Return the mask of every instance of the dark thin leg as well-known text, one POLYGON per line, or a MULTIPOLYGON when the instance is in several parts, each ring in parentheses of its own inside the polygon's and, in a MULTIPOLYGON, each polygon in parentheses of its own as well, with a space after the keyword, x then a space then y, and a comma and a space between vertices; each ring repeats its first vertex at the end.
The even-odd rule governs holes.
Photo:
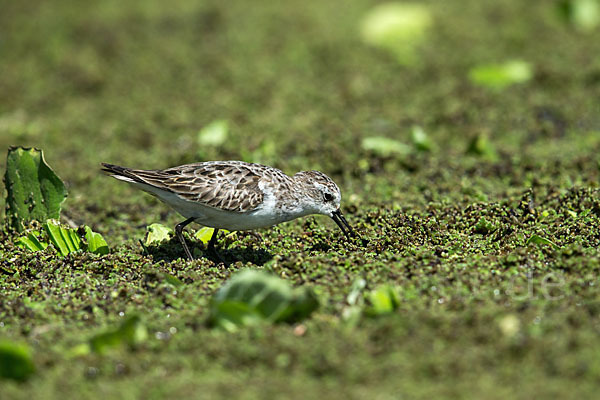
POLYGON ((182 234, 183 229, 189 224, 195 220, 195 218, 189 218, 184 221, 176 225, 175 230, 176 235, 178 238, 183 247, 186 254, 189 260, 193 260, 193 257, 188 247, 182 234))
POLYGON ((207 249, 214 251, 215 251, 215 245, 217 238, 219 229, 215 228, 212 235, 207 247, 207 249))
POLYGON ((227 264, 221 257, 217 251, 215 247, 215 242, 216 244, 219 229, 215 228, 207 246, 207 251, 208 251, 212 252, 214 257, 216 258, 217 262, 223 263, 224 265, 228 265, 227 264))

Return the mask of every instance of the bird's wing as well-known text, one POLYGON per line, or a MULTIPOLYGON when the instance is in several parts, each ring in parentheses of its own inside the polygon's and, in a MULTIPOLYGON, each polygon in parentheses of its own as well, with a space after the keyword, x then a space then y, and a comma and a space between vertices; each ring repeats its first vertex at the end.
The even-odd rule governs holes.
POLYGON ((179 166, 163 170, 138 170, 103 164, 106 172, 128 178, 136 182, 146 184, 162 190, 169 191, 186 200, 200 203, 200 204, 218 209, 243 213, 254 210, 262 203, 264 195, 258 184, 266 178, 257 167, 268 168, 254 164, 249 164, 241 162, 206 162, 179 166))

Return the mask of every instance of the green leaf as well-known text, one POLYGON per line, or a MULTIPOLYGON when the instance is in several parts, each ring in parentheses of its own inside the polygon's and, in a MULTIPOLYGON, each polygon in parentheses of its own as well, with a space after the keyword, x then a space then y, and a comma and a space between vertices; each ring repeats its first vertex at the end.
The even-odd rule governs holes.
POLYGON ((360 32, 363 41, 368 44, 385 50, 394 55, 401 64, 408 65, 413 64, 417 59, 417 48, 426 38, 433 19, 428 6, 416 3, 389 2, 375 6, 365 15, 361 23, 360 32))
POLYGON ((105 255, 109 252, 108 246, 101 234, 92 231, 90 227, 86 226, 82 227, 81 231, 62 227, 57 221, 49 220, 42 225, 48 239, 46 240, 40 240, 40 232, 36 231, 29 232, 27 235, 20 238, 16 241, 16 245, 22 248, 26 248, 32 251, 37 251, 44 250, 49 244, 48 240, 52 243, 59 255, 64 257, 68 254, 82 249, 82 243, 80 235, 84 235, 87 251, 97 254, 105 255))
POLYGON ((366 280, 361 278, 357 278, 359 279, 354 280, 346 299, 347 303, 352 306, 360 304, 362 301, 362 297, 364 290, 366 286, 366 280))
POLYGON ((477 223, 474 227, 474 233, 483 234, 487 234, 495 230, 496 228, 494 224, 488 221, 485 217, 481 217, 477 223))
POLYGON ((376 316, 394 312, 400 306, 400 298, 397 289, 389 285, 382 285, 369 293, 367 297, 370 307, 365 310, 365 314, 369 316, 376 316))
POLYGON ((394 155, 407 155, 412 152, 412 148, 405 144, 390 138, 378 136, 372 137, 367 137, 362 140, 362 148, 367 151, 371 151, 377 155, 383 157, 388 157, 394 155))
POLYGON ((34 220, 44 221, 50 218, 59 218, 61 206, 66 197, 67 192, 63 182, 46 163, 41 150, 21 147, 11 147, 8 151, 5 178, 5 186, 7 191, 6 208, 7 223, 19 232, 23 231, 23 222, 34 220))
POLYGON ((53 244, 59 255, 63 257, 73 252, 81 250, 81 240, 75 230, 63 227, 56 221, 50 220, 43 224, 43 227, 51 243, 53 244))
POLYGON ((220 289, 216 292, 211 301, 211 310, 209 320, 210 325, 221 327, 231 331, 239 327, 258 323, 260 321, 268 323, 289 322, 295 322, 307 318, 318 306, 318 301, 313 291, 308 288, 293 288, 285 281, 275 276, 259 271, 247 270, 236 274, 220 289))
POLYGON ((167 283, 175 287, 179 287, 184 285, 184 283, 179 279, 175 276, 167 273, 162 273, 162 276, 167 283))
POLYGON ((146 237, 144 242, 146 246, 151 245, 149 244, 159 243, 165 240, 168 240, 173 233, 173 229, 170 228, 158 223, 155 223, 148 226, 147 227, 146 237))
MULTIPOLYGON (((214 228, 204 227, 203 227, 197 231, 194 235, 195 238, 201 241, 205 244, 209 242, 214 232, 214 228)), ((221 234, 225 234, 229 233, 229 231, 224 229, 220 229, 221 234)))
POLYGON ((47 242, 39 242, 40 231, 32 231, 27 234, 27 236, 20 237, 16 242, 16 245, 21 248, 25 248, 34 251, 39 251, 43 250, 48 246, 47 242))
POLYGON ((482 65, 472 68, 469 72, 469 78, 474 84, 496 90, 500 90, 514 84, 524 83, 528 81, 533 77, 533 73, 531 65, 525 61, 517 60, 512 60, 504 63, 496 64, 488 64, 482 65))
POLYGON ((494 147, 486 135, 481 134, 474 137, 469 144, 467 151, 468 154, 473 154, 482 157, 491 161, 495 161, 498 159, 498 155, 494 147))
POLYGON ((560 16, 567 22, 574 26, 578 30, 582 32, 591 32, 597 28, 600 23, 600 1, 596 0, 565 0, 557 2, 557 10, 560 16))
POLYGON ((411 133, 411 139, 414 145, 417 150, 426 152, 432 150, 432 143, 429 138, 426 134, 422 127, 418 126, 413 126, 411 133))
POLYGON ((203 242, 204 243, 208 243, 213 235, 214 229, 215 228, 203 227, 197 231, 194 235, 195 238, 203 242))
POLYGON ((35 371, 35 367, 29 347, 24 344, 20 344, 3 340, 0 340, 0 378, 5 378, 20 381, 26 381, 35 371))
POLYGON ((97 353, 104 354, 108 349, 119 347, 123 345, 127 345, 133 347, 147 340, 148 335, 146 327, 143 325, 139 316, 133 315, 122 322, 118 327, 99 334, 91 338, 89 342, 90 350, 97 353))
POLYGON ((96 254, 105 255, 109 253, 109 249, 107 244, 101 234, 92 231, 92 230, 89 226, 85 226, 85 240, 87 243, 87 251, 91 252, 96 254))
POLYGON ((559 248, 555 243, 548 239, 540 236, 536 234, 534 234, 527 240, 526 244, 528 245, 534 243, 532 244, 543 245, 549 245, 556 249, 560 249, 559 248))
POLYGON ((257 325, 264 322, 264 318, 258 311, 247 304, 240 301, 225 300, 214 305, 214 308, 212 309, 213 315, 218 315, 218 317, 212 320, 214 326, 230 332, 235 332, 240 326, 250 326, 257 325))
POLYGON ((217 147, 223 144, 227 140, 228 132, 228 120, 215 120, 200 130, 197 140, 200 146, 210 146, 217 147))

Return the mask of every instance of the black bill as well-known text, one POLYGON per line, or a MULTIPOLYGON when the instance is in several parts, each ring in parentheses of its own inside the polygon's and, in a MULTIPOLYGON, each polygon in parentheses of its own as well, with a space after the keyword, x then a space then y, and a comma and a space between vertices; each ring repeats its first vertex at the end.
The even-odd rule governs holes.
POLYGON ((342 214, 340 209, 339 209, 332 213, 331 217, 346 236, 347 238, 351 238, 349 237, 354 234, 353 230, 352 229, 345 218, 342 214))

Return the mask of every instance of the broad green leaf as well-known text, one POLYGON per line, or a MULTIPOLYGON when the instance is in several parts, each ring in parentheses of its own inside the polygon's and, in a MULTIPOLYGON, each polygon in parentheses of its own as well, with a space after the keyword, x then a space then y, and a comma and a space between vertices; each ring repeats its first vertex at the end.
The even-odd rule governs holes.
POLYGON ((228 132, 228 120, 215 120, 200 130, 197 141, 200 146, 211 146, 216 147, 221 145, 227 140, 228 132))
POLYGON ((28 346, 3 340, 0 340, 0 378, 12 379, 19 381, 24 381, 30 377, 35 371, 35 367, 32 358, 31 352, 28 346))
POLYGON ((495 161, 498 159, 498 155, 494 147, 486 135, 481 134, 474 137, 469 144, 467 151, 468 154, 473 154, 482 157, 491 161, 495 161))
POLYGON ((390 138, 378 136, 373 137, 367 137, 362 140, 362 148, 367 151, 371 151, 379 156, 386 157, 394 155, 406 155, 411 153, 412 151, 411 147, 405 144, 390 138))
POLYGON ((540 236, 536 234, 534 234, 527 240, 526 244, 528 245, 534 243, 532 244, 543 245, 549 245, 556 249, 560 248, 555 243, 548 239, 540 236))
POLYGON ((33 231, 24 236, 17 239, 16 244, 18 247, 25 248, 32 251, 39 251, 43 250, 48 246, 48 242, 40 242, 39 237, 41 232, 37 231, 33 231))
POLYGON ((112 348, 119 347, 123 345, 127 345, 133 347, 147 340, 148 335, 146 327, 143 325, 139 316, 135 315, 124 320, 117 328, 99 334, 91 338, 89 342, 91 351, 102 354, 112 348))
POLYGON ((519 60, 512 60, 504 63, 483 65, 472 68, 469 72, 469 77, 472 82, 477 85, 497 90, 501 90, 508 86, 515 84, 524 83, 528 81, 533 77, 533 73, 531 65, 527 62, 519 60))
POLYGON ((109 253, 109 249, 107 244, 102 235, 96 232, 93 232, 89 226, 85 226, 85 239, 87 243, 87 251, 91 252, 96 254, 105 255, 109 253))
POLYGON ((20 232, 23 230, 23 222, 34 220, 43 222, 50 218, 59 218, 61 206, 67 195, 66 188, 61 180, 48 165, 45 161, 41 150, 21 147, 11 147, 8 151, 5 178, 5 184, 7 192, 6 207, 7 222, 12 227, 20 232))
POLYGON ((170 228, 158 223, 155 223, 147 226, 146 238, 144 244, 147 246, 151 244, 158 243, 168 239, 173 233, 173 229, 170 228))
POLYGON ((417 150, 422 151, 430 151, 432 148, 432 142, 426 134, 422 127, 418 126, 412 127, 411 135, 411 139, 413 143, 417 150))
POLYGON ((220 289, 216 292, 211 301, 211 311, 209 322, 214 326, 226 327, 231 330, 239 326, 246 326, 257 322, 257 318, 268 323, 299 321, 308 317, 318 306, 318 300, 310 288, 293 288, 285 281, 275 276, 259 271, 247 270, 236 274, 220 289))
POLYGON ((600 0, 563 0, 558 2, 557 3, 557 9, 561 17, 566 21, 572 25, 578 30, 584 32, 591 32, 597 28, 600 23, 600 0))
POLYGON ((365 311, 366 314, 370 316, 375 316, 394 312, 399 307, 400 303, 399 295, 397 289, 389 285, 383 285, 368 293, 367 299, 370 305, 365 311))
POLYGON ((368 44, 389 51, 401 64, 408 65, 413 64, 417 59, 417 48, 425 39, 434 19, 427 6, 419 3, 390 2, 377 5, 370 10, 364 17, 361 23, 360 32, 363 41, 368 44))
POLYGON ((49 241, 53 244, 59 255, 63 257, 75 251, 81 250, 81 240, 75 230, 63 227, 56 221, 50 220, 42 225, 48 236, 49 241))

